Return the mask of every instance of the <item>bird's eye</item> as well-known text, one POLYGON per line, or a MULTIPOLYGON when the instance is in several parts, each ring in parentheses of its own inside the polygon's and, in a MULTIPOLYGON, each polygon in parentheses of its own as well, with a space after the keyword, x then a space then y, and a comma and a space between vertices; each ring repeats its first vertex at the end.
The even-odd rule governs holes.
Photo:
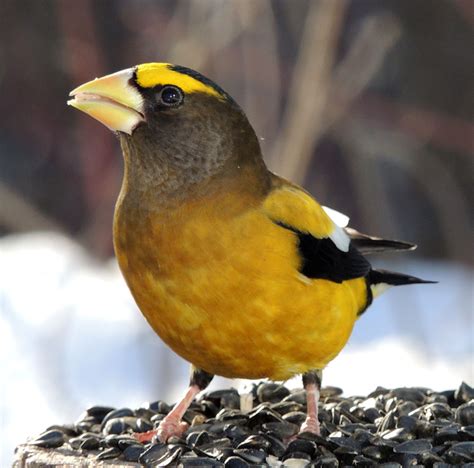
POLYGON ((164 86, 157 97, 158 103, 164 106, 169 107, 176 107, 182 104, 184 97, 183 93, 179 87, 168 85, 164 86))

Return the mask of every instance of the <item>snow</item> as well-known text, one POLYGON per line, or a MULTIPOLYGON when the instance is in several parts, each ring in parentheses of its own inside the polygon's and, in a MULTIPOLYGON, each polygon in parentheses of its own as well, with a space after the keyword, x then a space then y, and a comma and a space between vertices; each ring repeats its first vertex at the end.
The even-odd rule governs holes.
MULTIPOLYGON (((114 261, 103 264, 97 263, 73 241, 55 233, 34 233, 0 238, 0 357, 1 373, 0 398, 0 467, 11 464, 14 447, 52 424, 74 421, 87 406, 97 404, 134 407, 145 401, 160 399, 174 402, 185 389, 188 379, 189 365, 167 348, 150 329, 135 305, 114 261)), ((439 284, 395 288, 384 294, 360 319, 347 346, 324 372, 324 383, 344 388, 345 394, 366 394, 376 387, 423 386, 440 390, 457 387, 463 381, 474 384, 473 271, 464 266, 437 262, 408 260, 411 254, 387 257, 376 265, 430 279, 439 280, 439 284)), ((219 388, 232 385, 243 390, 249 382, 215 378, 210 388, 219 388)), ((287 382, 291 386, 300 386, 300 378, 287 382)))

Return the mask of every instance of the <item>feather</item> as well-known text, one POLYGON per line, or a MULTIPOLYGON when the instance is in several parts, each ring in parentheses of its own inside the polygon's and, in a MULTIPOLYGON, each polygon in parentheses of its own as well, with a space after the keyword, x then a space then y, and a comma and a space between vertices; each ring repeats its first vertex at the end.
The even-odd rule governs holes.
POLYGON ((387 239, 371 236, 361 233, 352 228, 347 227, 343 230, 350 236, 352 244, 363 254, 369 254, 390 251, 408 251, 415 250, 417 246, 411 243, 402 241, 387 239))

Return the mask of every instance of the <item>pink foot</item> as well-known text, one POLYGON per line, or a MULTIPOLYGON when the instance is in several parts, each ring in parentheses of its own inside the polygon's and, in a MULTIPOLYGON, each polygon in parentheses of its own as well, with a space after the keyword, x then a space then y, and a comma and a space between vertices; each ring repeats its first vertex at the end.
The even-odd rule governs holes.
POLYGON ((318 419, 310 416, 308 416, 305 421, 302 425, 300 429, 300 433, 305 432, 309 432, 313 433, 317 435, 320 435, 320 425, 318 419))
POLYGON ((320 395, 318 386, 314 383, 310 383, 305 386, 307 401, 307 416, 305 421, 300 428, 300 432, 309 432, 320 436, 320 426, 318 418, 318 403, 320 395))
POLYGON ((142 433, 135 433, 135 438, 139 441, 143 443, 151 441, 156 435, 162 443, 166 443, 170 437, 174 436, 181 437, 188 427, 187 423, 181 420, 185 412, 200 389, 197 385, 193 384, 188 389, 185 395, 174 407, 160 423, 158 429, 142 433))
POLYGON ((180 437, 186 430, 189 426, 186 422, 182 421, 170 414, 170 417, 166 417, 161 421, 157 430, 156 431, 159 440, 164 443, 171 437, 174 436, 180 437))
POLYGON ((170 437, 175 436, 180 437, 187 429, 189 425, 185 422, 177 420, 175 417, 172 417, 167 420, 167 418, 163 419, 159 425, 158 429, 152 430, 142 433, 133 433, 134 437, 141 443, 146 443, 152 441, 155 436, 157 436, 161 443, 166 443, 170 437))

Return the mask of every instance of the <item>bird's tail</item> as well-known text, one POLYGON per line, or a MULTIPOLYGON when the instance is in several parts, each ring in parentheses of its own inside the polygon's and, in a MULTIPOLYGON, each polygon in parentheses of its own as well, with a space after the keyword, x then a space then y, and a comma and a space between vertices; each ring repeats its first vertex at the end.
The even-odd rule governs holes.
POLYGON ((393 286, 416 284, 425 284, 438 283, 435 281, 423 280, 423 279, 400 273, 383 270, 376 270, 372 269, 369 273, 367 278, 373 297, 376 297, 389 288, 393 286))

